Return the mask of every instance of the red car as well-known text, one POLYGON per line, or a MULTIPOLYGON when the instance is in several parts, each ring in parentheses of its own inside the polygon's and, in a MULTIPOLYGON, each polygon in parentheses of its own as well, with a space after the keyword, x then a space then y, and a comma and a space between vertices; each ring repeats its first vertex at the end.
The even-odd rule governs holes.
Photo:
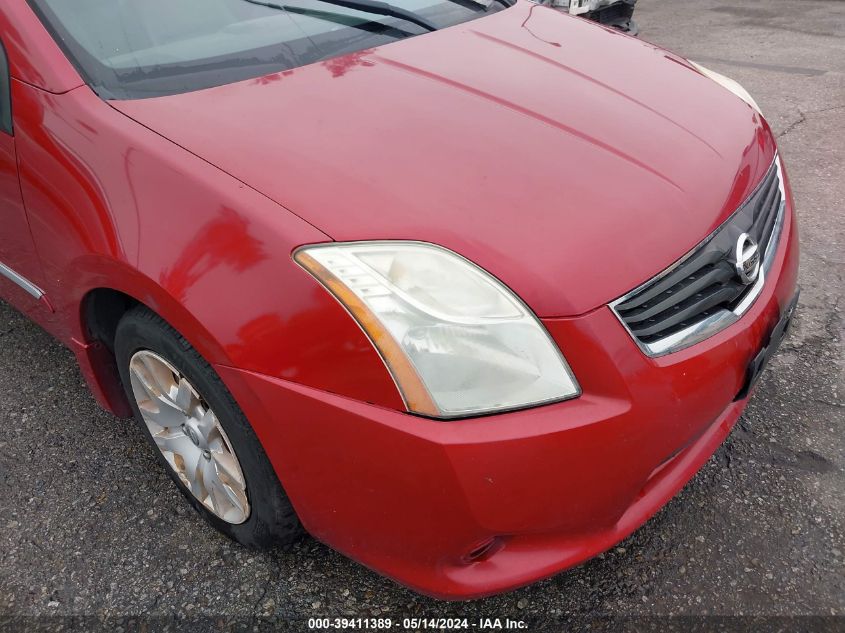
POLYGON ((420 592, 444 598, 471 598, 511 589, 579 564, 627 536, 677 493, 729 433, 763 367, 784 335, 795 307, 798 241, 789 186, 770 127, 740 86, 655 46, 525 0, 289 0, 291 4, 244 0, 5 0, 0 8, 0 262, 0 295, 72 349, 95 397, 109 412, 141 421, 162 464, 196 510, 219 531, 247 545, 289 541, 304 529, 329 546, 420 592))

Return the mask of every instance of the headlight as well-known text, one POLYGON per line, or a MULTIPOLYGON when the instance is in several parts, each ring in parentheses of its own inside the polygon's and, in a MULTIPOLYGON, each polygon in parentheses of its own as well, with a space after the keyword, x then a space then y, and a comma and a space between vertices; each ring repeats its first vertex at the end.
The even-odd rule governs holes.
POLYGON ((432 417, 449 418, 507 410, 571 398, 581 392, 560 351, 534 315, 508 288, 476 265, 444 248, 417 242, 364 242, 308 246, 297 250, 293 258, 331 292, 358 322, 380 353, 395 380, 409 411, 432 417))
POLYGON ((691 60, 688 60, 692 66, 696 68, 700 73, 714 81, 734 94, 744 101, 762 115, 762 111, 756 102, 747 90, 740 84, 736 81, 712 70, 702 66, 691 60))

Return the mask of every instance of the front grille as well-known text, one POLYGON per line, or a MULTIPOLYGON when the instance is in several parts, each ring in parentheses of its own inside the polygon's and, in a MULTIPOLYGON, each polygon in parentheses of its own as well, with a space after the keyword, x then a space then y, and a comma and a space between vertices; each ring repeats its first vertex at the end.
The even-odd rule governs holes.
POLYGON ((635 338, 642 344, 651 345, 685 330, 722 312, 735 310, 756 284, 747 285, 742 283, 736 270, 735 257, 737 241, 744 232, 757 242, 761 258, 765 254, 774 234, 782 203, 782 189, 777 159, 761 183, 747 201, 724 223, 701 244, 670 268, 613 304, 613 308, 635 338))

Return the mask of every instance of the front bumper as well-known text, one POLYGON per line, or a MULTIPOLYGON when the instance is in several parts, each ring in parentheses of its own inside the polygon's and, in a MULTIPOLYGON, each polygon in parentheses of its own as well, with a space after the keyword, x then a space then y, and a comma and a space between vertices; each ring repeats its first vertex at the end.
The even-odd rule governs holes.
POLYGON ((780 313, 795 294, 799 249, 790 199, 781 241, 766 287, 742 319, 719 334, 680 352, 657 358, 646 357, 607 306, 576 318, 543 321, 563 350, 584 391, 581 398, 549 406, 457 422, 437 422, 386 409, 273 378, 226 367, 217 368, 252 423, 306 529, 318 539, 354 559, 421 592, 441 598, 466 599, 504 591, 552 575, 602 552, 634 531, 681 489, 726 437, 747 402, 735 399, 744 385, 747 366, 763 346, 780 313), (493 538, 493 546, 477 559, 467 557, 493 538))

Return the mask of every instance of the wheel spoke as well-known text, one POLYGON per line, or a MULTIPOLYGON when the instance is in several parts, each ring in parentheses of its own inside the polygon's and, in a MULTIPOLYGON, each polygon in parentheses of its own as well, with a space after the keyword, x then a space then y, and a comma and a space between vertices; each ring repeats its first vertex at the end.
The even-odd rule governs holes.
POLYGON ((232 487, 224 484, 223 488, 234 509, 237 511, 237 517, 241 517, 246 518, 248 506, 248 501, 245 494, 241 489, 232 487))
POLYGON ((205 459, 204 479, 205 487, 209 501, 215 513, 222 517, 225 513, 222 504, 223 499, 220 496, 218 491, 219 485, 219 479, 217 473, 211 460, 205 459))
POLYGON ((188 440, 191 447, 188 451, 189 455, 183 455, 184 459, 184 475, 189 483, 192 493, 196 496, 201 499, 204 488, 203 483, 202 473, 204 458, 201 451, 188 440))
POLYGON ((152 422, 159 427, 168 429, 181 427, 185 422, 187 417, 183 412, 173 407, 165 401, 158 400, 149 404, 152 406, 140 406, 141 411, 145 419, 148 423, 152 422))
POLYGON ((225 483, 221 478, 216 478, 213 482, 211 488, 212 494, 221 508, 225 508, 224 517, 233 519, 245 516, 248 503, 245 495, 240 490, 233 488, 225 483))
POLYGON ((139 404, 146 401, 156 403, 161 400, 161 392, 146 365, 141 361, 137 361, 132 363, 130 368, 132 381, 133 392, 139 404))
POLYGON ((169 393, 171 388, 175 381, 174 380, 172 371, 166 366, 146 355, 141 357, 141 362, 146 370, 145 374, 150 388, 160 396, 165 396, 169 393))
POLYGON ((174 429, 163 429, 159 432, 153 435, 154 440, 161 450, 178 454, 184 457, 191 451, 197 449, 189 438, 179 429, 174 429))
POLYGON ((212 436, 217 434, 213 433, 219 423, 218 422, 216 416, 212 410, 209 409, 204 412, 197 425, 197 428, 205 440, 207 444, 211 445, 212 436))
POLYGON ((243 476, 235 458, 229 452, 212 452, 212 459, 215 463, 218 472, 223 480, 236 487, 245 488, 245 483, 243 476))
POLYGON ((179 383, 176 387, 172 401, 175 407, 186 413, 191 411, 191 403, 194 398, 194 393, 189 383, 184 377, 180 377, 179 383))
POLYGON ((136 400, 148 399, 149 400, 154 400, 158 399, 158 395, 157 391, 153 386, 145 368, 139 368, 134 365, 131 369, 132 384, 136 400))
POLYGON ((167 428, 174 426, 181 426, 185 419, 185 413, 166 395, 161 390, 162 386, 160 380, 154 378, 155 374, 151 369, 148 361, 144 359, 139 362, 133 362, 131 367, 133 391, 140 409, 146 422, 154 422, 157 426, 167 428))

